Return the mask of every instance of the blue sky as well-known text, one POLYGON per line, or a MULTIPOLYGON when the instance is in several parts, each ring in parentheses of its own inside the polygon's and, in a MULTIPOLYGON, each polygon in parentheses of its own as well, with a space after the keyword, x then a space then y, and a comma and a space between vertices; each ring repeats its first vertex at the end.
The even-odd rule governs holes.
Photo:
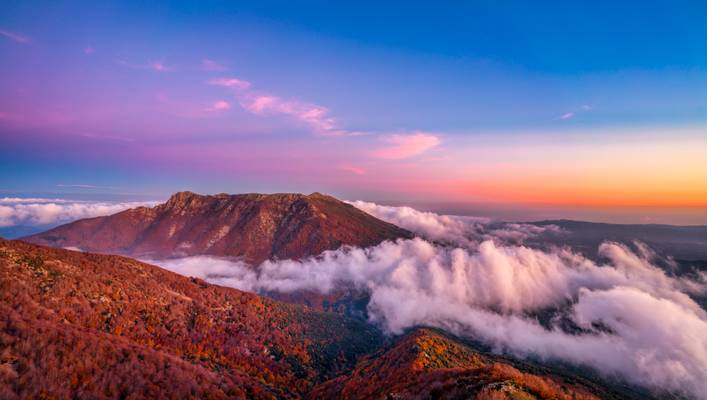
POLYGON ((0 162, 0 190, 7 192, 65 192, 68 188, 161 197, 181 188, 209 192, 275 191, 325 191, 342 197, 392 201, 556 203, 577 205, 577 184, 584 190, 591 206, 707 206, 707 193, 694 188, 707 182, 707 164, 696 159, 695 149, 707 149, 707 4, 700 2, 453 2, 429 4, 406 2, 149 2, 89 2, 5 1, 0 6, 0 162), (658 176, 654 184, 643 180, 645 174, 658 176), (602 187, 609 167, 610 182, 602 187))

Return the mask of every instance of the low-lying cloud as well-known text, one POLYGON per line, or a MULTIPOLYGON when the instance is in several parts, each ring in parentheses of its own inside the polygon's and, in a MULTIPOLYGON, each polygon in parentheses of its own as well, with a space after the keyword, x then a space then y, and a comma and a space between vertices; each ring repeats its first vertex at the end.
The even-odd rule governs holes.
POLYGON ((110 202, 82 201, 62 199, 20 198, 7 198, 0 198, 0 227, 23 225, 47 225, 63 223, 78 219, 109 215, 131 208, 142 206, 153 206, 157 202, 110 202))
POLYGON ((703 399, 707 390, 707 314, 690 296, 707 296, 707 282, 670 276, 651 262, 654 255, 644 246, 635 251, 623 244, 606 242, 598 248, 604 263, 598 263, 568 249, 538 250, 517 244, 514 239, 535 233, 523 224, 505 224, 500 228, 488 220, 436 215, 407 208, 387 208, 370 203, 354 203, 359 207, 416 232, 423 238, 387 242, 365 249, 348 247, 303 260, 268 261, 254 268, 239 261, 202 256, 156 262, 167 268, 184 275, 198 276, 214 283, 255 292, 310 290, 325 293, 343 287, 365 290, 370 296, 368 311, 370 320, 394 335, 416 325, 435 326, 484 341, 498 351, 592 367, 607 377, 620 377, 632 383, 703 399), (555 316, 549 322, 539 323, 537 317, 549 313, 555 316), (571 332, 565 327, 568 321, 575 326, 571 332), (503 236, 515 238, 509 242, 503 236))
POLYGON ((533 238, 547 232, 558 234, 562 233, 562 229, 555 225, 540 226, 531 224, 501 222, 482 217, 447 215, 442 215, 431 212, 421 211, 405 206, 399 207, 379 205, 375 203, 362 201, 352 201, 348 203, 359 209, 380 219, 406 229, 430 241, 470 248, 476 246, 485 240, 492 240, 506 244, 521 244, 527 239, 533 238))

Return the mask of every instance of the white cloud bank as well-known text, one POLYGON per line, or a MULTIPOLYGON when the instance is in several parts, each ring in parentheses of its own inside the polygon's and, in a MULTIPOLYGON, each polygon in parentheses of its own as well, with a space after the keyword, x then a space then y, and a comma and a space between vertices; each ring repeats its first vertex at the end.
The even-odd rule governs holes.
POLYGON ((555 225, 540 226, 529 224, 495 222, 488 218, 468 216, 442 215, 431 212, 420 211, 409 207, 398 207, 379 205, 371 202, 359 201, 352 201, 348 203, 359 209, 380 219, 406 229, 428 240, 469 248, 474 247, 484 240, 493 240, 507 244, 519 244, 528 239, 547 232, 562 233, 561 228, 555 225))
POLYGON ((453 245, 439 245, 421 238, 384 243, 367 249, 344 248, 300 261, 268 261, 255 268, 238 261, 202 256, 156 262, 180 274, 200 277, 214 283, 254 292, 312 290, 326 293, 339 286, 356 287, 370 293, 369 318, 390 333, 399 333, 409 327, 420 325, 434 326, 479 339, 502 351, 589 366, 608 377, 619 376, 635 384, 698 398, 706 398, 707 388, 707 314, 687 294, 707 295, 707 283, 671 277, 652 264, 646 248, 639 248, 638 255, 622 244, 608 242, 601 245, 599 251, 608 262, 600 265, 568 249, 545 251, 508 243, 503 237, 517 238, 535 234, 528 226, 509 224, 494 229, 488 220, 423 213, 409 208, 385 207, 370 203, 354 202, 360 208, 412 230, 429 239, 453 245), (531 315, 541 310, 561 310, 554 313, 569 319, 585 332, 568 334, 558 326, 544 327, 531 315))
POLYGON ((109 215, 131 208, 142 206, 153 206, 157 202, 110 202, 80 201, 61 199, 24 198, 6 198, 0 198, 0 227, 20 225, 45 225, 69 222, 77 219, 109 215))

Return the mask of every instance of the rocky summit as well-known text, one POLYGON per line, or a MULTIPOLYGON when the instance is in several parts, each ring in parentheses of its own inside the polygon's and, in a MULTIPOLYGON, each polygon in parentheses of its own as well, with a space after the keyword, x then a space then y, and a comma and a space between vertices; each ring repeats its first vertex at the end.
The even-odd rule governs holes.
POLYGON ((70 247, 92 252, 117 254, 148 258, 162 258, 198 255, 208 255, 241 258, 250 264, 257 264, 269 259, 296 259, 319 254, 326 250, 333 250, 345 245, 363 247, 375 245, 383 241, 413 236, 410 232, 380 220, 336 198, 318 193, 308 195, 289 193, 275 194, 201 195, 190 192, 179 192, 170 197, 168 201, 152 208, 142 207, 127 210, 113 215, 79 220, 23 239, 30 242, 55 247, 70 247))

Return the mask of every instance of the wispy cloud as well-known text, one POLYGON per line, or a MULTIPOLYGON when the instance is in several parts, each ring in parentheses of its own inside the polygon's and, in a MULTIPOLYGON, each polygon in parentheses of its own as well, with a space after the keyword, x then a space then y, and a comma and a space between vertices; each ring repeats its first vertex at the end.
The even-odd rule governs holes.
POLYGON ((247 102, 243 102, 241 103, 245 109, 253 113, 260 114, 270 111, 275 110, 279 112, 287 112, 291 114, 292 110, 287 108, 279 98, 275 96, 265 95, 259 95, 253 97, 247 102))
POLYGON ((95 51, 95 50, 92 46, 88 46, 83 49, 84 54, 89 55, 93 54, 95 51))
POLYGON ((334 133, 338 131, 335 118, 329 116, 329 111, 324 107, 309 103, 292 100, 286 100, 276 96, 265 94, 259 95, 251 95, 245 96, 241 99, 240 103, 243 108, 248 111, 255 114, 283 114, 294 118, 312 127, 318 133, 323 134, 334 133))
POLYGON ((356 166, 348 165, 344 165, 339 167, 339 169, 357 175, 364 175, 368 172, 364 169, 356 166))
POLYGON ((221 64, 216 61, 209 59, 203 59, 201 64, 201 68, 206 71, 216 72, 225 71, 228 69, 228 68, 221 64))
POLYGON ((559 116, 560 117, 555 118, 555 120, 569 120, 574 118, 580 113, 588 112, 589 111, 593 110, 593 106, 592 106, 588 104, 583 104, 577 109, 576 110, 567 112, 559 116))
POLYGON ((265 92, 252 90, 250 82, 231 77, 225 77, 208 80, 207 84, 228 88, 234 90, 238 102, 244 110, 257 115, 285 115, 305 124, 314 130, 320 136, 362 136, 368 133, 343 129, 338 126, 336 119, 332 116, 327 108, 319 105, 295 99, 288 99, 265 92))
POLYGON ((113 135, 96 134, 90 133, 84 133, 79 136, 96 140, 107 141, 120 142, 124 142, 128 143, 135 142, 135 138, 117 136, 113 135))
POLYGON ((87 184, 57 184, 56 187, 67 188, 91 189, 113 189, 112 187, 106 186, 102 186, 87 184))
POLYGON ((117 63, 123 66, 134 69, 150 70, 161 73, 166 72, 172 72, 176 71, 176 67, 165 64, 163 61, 153 61, 146 64, 134 64, 124 60, 118 60, 117 63))
POLYGON ((222 100, 218 100, 220 101, 216 101, 207 108, 206 111, 211 112, 218 112, 227 110, 231 108, 231 104, 229 102, 222 100))
POLYGON ((208 81, 208 85, 219 86, 234 89, 238 89, 242 90, 250 88, 251 85, 250 82, 242 80, 235 78, 215 78, 217 79, 212 79, 208 81))
POLYGON ((441 141, 437 135, 424 132, 417 132, 412 134, 396 134, 385 136, 380 140, 388 144, 386 147, 377 150, 373 152, 374 156, 382 159, 397 160, 412 157, 423 153, 439 145, 441 141))
POLYGON ((150 62, 149 67, 153 70, 159 72, 171 72, 175 71, 175 67, 169 66, 160 61, 155 61, 151 63, 150 62))
POLYGON ((4 37, 17 43, 24 44, 28 44, 32 42, 31 38, 28 37, 19 33, 14 32, 5 30, 0 30, 0 35, 4 37))

